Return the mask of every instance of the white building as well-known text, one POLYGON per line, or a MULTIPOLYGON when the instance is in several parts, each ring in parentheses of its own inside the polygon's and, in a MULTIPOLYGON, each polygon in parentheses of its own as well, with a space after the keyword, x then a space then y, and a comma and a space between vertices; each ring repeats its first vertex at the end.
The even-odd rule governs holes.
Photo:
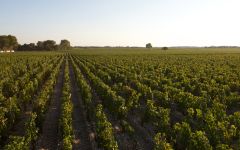
POLYGON ((7 50, 5 51, 1 50, 0 53, 11 53, 16 51, 13 50, 7 50))

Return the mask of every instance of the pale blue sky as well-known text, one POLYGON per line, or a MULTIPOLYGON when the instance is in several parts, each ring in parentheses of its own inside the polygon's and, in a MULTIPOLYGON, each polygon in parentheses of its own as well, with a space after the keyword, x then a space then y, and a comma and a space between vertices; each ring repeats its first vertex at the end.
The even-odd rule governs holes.
POLYGON ((1 0, 0 7, 0 35, 7 34, 16 35, 20 43, 25 43, 36 42, 40 40, 52 39, 58 42, 65 38, 70 40, 73 45, 92 46, 103 46, 107 45, 114 46, 143 46, 150 41, 155 46, 197 46, 220 45, 240 45, 240 0, 1 0))

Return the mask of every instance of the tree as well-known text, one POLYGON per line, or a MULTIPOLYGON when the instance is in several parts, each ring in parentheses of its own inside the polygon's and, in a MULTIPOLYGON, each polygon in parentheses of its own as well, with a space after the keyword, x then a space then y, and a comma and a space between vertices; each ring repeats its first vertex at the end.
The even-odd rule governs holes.
POLYGON ((43 50, 44 48, 44 46, 43 41, 38 41, 37 44, 37 49, 39 50, 43 50))
POLYGON ((9 40, 7 36, 0 36, 0 49, 5 50, 9 47, 9 40))
POLYGON ((168 47, 163 47, 162 50, 168 50, 168 47))
POLYGON ((61 40, 59 47, 60 50, 66 50, 70 48, 71 46, 69 41, 67 40, 61 40))
POLYGON ((149 44, 146 44, 146 48, 152 48, 152 44, 151 43, 147 43, 149 44))
POLYGON ((8 36, 4 35, 2 36, 0 36, 0 49, 5 50, 3 51, 10 50, 11 50, 18 47, 18 45, 17 38, 15 36, 9 35, 8 36))
MULTIPOLYGON (((61 40, 60 44, 58 46, 54 40, 46 40, 44 41, 38 41, 37 44, 33 43, 28 44, 18 45, 18 50, 21 51, 25 51, 42 50, 49 50, 47 51, 56 50, 66 50, 70 48, 71 46, 70 47, 70 42, 67 40, 61 40)), ((12 41, 7 41, 7 43, 11 42, 12 41)), ((0 44, 1 46, 1 42, 0 40, 0 44)))
POLYGON ((9 43, 9 48, 12 49, 17 48, 18 44, 17 39, 15 36, 8 35, 9 43))
POLYGON ((43 44, 44 50, 55 50, 56 48, 56 42, 53 40, 47 40, 42 42, 44 43, 43 44))
POLYGON ((29 51, 33 51, 37 49, 36 45, 34 44, 36 43, 29 43, 31 44, 27 44, 19 45, 18 48, 19 51, 27 51, 25 50, 29 51))

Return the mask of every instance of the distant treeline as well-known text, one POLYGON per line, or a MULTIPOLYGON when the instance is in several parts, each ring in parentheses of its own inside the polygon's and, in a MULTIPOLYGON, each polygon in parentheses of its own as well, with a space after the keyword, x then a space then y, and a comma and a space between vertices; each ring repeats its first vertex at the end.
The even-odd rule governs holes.
POLYGON ((129 46, 74 46, 74 48, 146 48, 144 47, 130 46, 129 46))
POLYGON ((56 43, 54 40, 38 41, 37 44, 33 43, 27 44, 22 44, 24 45, 19 44, 16 37, 11 35, 3 35, 1 36, 0 37, 0 50, 5 51, 11 50, 24 51, 35 51, 46 50, 50 51, 57 50, 67 50, 71 48, 71 46, 70 41, 66 40, 67 39, 61 40, 60 44, 56 44, 56 43))
POLYGON ((55 50, 67 50, 71 48, 70 42, 67 40, 61 40, 60 44, 55 44, 57 43, 53 40, 48 40, 44 41, 38 41, 37 44, 33 43, 28 44, 18 45, 18 46, 17 50, 20 51, 31 51, 46 50, 50 51, 55 50))
POLYGON ((206 48, 239 48, 239 46, 210 46, 208 47, 203 47, 206 48))

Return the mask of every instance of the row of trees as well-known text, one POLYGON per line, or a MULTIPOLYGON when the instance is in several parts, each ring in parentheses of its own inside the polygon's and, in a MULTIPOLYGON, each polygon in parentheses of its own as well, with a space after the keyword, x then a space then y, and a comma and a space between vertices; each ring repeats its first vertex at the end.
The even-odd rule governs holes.
POLYGON ((7 51, 7 50, 11 50, 26 51, 44 50, 66 50, 70 48, 71 48, 71 46, 70 41, 66 40, 67 39, 61 40, 60 44, 56 44, 56 42, 54 40, 38 41, 37 44, 34 43, 19 45, 16 37, 11 35, 3 35, 1 36, 0 37, 0 50, 7 51))
POLYGON ((48 51, 55 50, 66 50, 70 48, 71 48, 70 42, 67 40, 61 40, 60 44, 59 45, 53 40, 48 40, 44 41, 38 41, 37 44, 33 43, 20 45, 18 46, 18 50, 21 51, 27 51, 44 50, 50 50, 48 51))
MULTIPOLYGON (((59 45, 53 40, 39 41, 35 44, 36 43, 24 44, 22 45, 18 44, 17 39, 15 36, 9 35, 2 35, 4 36, 0 36, 0 50, 6 51, 8 50, 12 50, 14 49, 20 51, 27 51, 44 50, 49 50, 47 51, 56 50, 66 50, 70 48, 71 48, 71 46, 70 41, 66 40, 67 39, 61 40, 61 41, 59 45)), ((149 43, 147 45, 146 43, 146 48, 152 49, 152 45, 153 44, 149 43)), ((161 48, 164 50, 165 50, 169 49, 166 47, 161 48)))

